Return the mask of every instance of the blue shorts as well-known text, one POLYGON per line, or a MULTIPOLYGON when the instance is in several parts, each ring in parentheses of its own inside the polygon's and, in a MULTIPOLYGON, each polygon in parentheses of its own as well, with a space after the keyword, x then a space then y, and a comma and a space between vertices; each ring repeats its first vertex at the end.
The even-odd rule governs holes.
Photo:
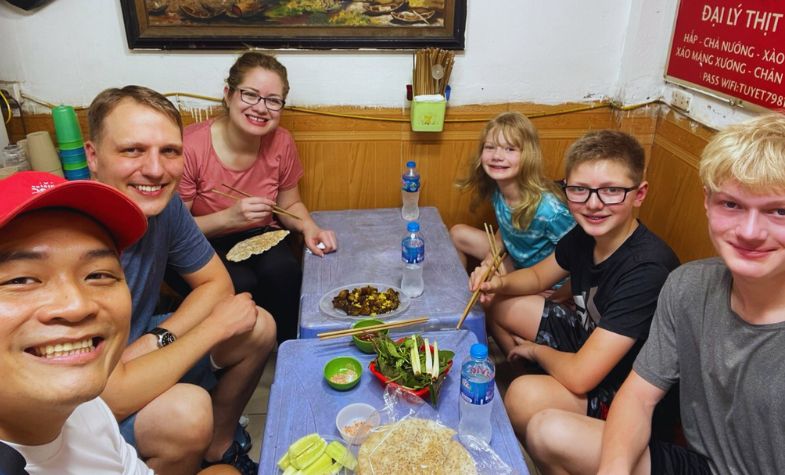
MULTIPOLYGON (((213 370, 209 354, 203 357, 183 376, 179 382, 193 384, 201 387, 210 392, 216 385, 218 380, 213 370)), ((137 412, 131 415, 119 422, 120 431, 122 435, 129 444, 136 448, 136 441, 134 427, 137 412)), ((153 316, 150 320, 146 332, 158 326, 170 317, 171 313, 153 316)))

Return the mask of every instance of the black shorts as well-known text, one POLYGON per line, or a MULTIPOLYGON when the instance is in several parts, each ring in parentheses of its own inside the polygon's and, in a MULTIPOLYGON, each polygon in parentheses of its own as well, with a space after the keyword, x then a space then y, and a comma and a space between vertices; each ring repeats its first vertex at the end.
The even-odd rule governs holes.
MULTIPOLYGON (((541 320, 534 343, 542 344, 561 351, 575 353, 584 345, 590 334, 581 324, 581 320, 578 314, 569 306, 552 302, 546 299, 541 320)), ((601 384, 587 394, 587 416, 598 419, 605 420, 613 398, 618 388, 605 387, 601 384)))
POLYGON ((690 449, 677 445, 661 441, 653 440, 649 442, 649 447, 651 458, 651 475, 711 475, 711 470, 708 463, 708 459, 702 455, 690 449))

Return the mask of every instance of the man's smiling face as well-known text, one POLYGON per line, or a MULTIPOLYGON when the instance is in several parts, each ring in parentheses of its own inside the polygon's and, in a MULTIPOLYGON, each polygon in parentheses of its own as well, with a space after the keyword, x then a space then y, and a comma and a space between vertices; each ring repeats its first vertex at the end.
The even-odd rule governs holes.
POLYGON ((115 245, 105 229, 91 219, 77 212, 61 210, 42 210, 23 214, 0 230, 0 373, 4 376, 0 388, 0 406, 12 412, 32 407, 49 407, 70 408, 96 397, 101 393, 125 346, 130 324, 131 300, 115 245))
POLYGON ((104 118, 102 134, 99 140, 85 144, 90 169, 98 180, 117 189, 135 202, 148 218, 160 214, 171 199, 182 176, 184 164, 182 138, 180 127, 164 114, 130 99, 124 99, 104 118))

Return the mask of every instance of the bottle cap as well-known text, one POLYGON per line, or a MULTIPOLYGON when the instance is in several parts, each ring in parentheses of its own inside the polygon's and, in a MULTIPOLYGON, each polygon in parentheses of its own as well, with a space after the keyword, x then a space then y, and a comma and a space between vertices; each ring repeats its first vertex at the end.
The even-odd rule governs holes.
POLYGON ((415 168, 416 166, 416 162, 414 161, 408 161, 406 164, 407 168, 415 168))
POLYGON ((419 223, 416 221, 409 221, 407 225, 407 231, 411 233, 419 232, 420 228, 419 223))
POLYGON ((486 345, 481 343, 476 343, 471 346, 470 350, 470 354, 472 358, 478 359, 482 359, 487 358, 488 354, 488 349, 486 345))

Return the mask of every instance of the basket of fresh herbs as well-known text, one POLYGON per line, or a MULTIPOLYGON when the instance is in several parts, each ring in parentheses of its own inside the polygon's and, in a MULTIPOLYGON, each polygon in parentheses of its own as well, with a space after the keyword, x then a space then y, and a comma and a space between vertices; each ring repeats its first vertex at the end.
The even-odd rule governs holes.
POLYGON ((377 356, 369 365, 370 371, 384 384, 396 384, 422 398, 430 401, 431 405, 436 406, 440 389, 443 382, 453 363, 454 352, 447 350, 440 350, 435 339, 431 342, 417 334, 408 337, 399 339, 394 341, 386 335, 380 335, 372 340, 377 356))

